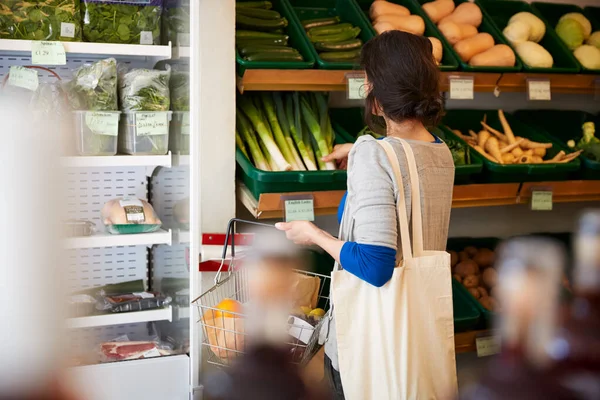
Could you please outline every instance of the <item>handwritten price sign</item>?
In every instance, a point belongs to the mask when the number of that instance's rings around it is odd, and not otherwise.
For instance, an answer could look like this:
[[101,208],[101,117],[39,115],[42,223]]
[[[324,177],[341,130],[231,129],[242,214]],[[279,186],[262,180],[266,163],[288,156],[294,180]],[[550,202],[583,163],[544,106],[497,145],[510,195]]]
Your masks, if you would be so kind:
[[136,124],[137,136],[143,136],[168,135],[168,112],[136,112]]
[[313,199],[299,199],[295,200],[284,200],[285,218],[286,222],[297,221],[314,221],[314,203]]
[[33,65],[66,65],[66,53],[63,45],[61,42],[51,41],[31,41],[32,54],[31,56]]
[[118,136],[119,112],[87,112],[85,116],[86,124],[88,127],[94,134],[110,136]]
[[474,82],[473,78],[450,78],[450,92],[449,90],[450,99],[460,99],[469,100],[474,98]]

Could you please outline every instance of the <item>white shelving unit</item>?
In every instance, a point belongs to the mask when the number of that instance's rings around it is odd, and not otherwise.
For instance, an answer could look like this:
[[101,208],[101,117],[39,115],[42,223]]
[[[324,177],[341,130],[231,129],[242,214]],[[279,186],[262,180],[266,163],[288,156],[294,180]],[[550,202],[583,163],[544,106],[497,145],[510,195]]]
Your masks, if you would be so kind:
[[156,166],[171,167],[173,164],[173,157],[170,152],[166,155],[127,155],[105,156],[79,156],[65,157],[61,158],[61,165],[68,168],[104,167],[137,167]]
[[117,325],[139,323],[143,322],[164,321],[172,321],[173,311],[171,305],[169,307],[153,310],[131,312],[81,317],[68,319],[66,326],[71,329],[80,328],[90,328]]
[[172,241],[172,230],[166,231],[162,229],[156,232],[139,234],[116,235],[104,232],[85,237],[74,237],[65,239],[64,246],[67,249],[84,249],[108,247],[123,246],[134,246],[143,245],[148,246],[162,244],[171,245]]

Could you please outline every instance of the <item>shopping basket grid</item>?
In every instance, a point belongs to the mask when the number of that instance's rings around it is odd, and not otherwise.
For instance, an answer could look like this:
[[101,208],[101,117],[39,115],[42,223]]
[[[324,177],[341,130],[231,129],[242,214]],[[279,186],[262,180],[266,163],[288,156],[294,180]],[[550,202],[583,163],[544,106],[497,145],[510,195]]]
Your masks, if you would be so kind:
[[[202,345],[208,348],[207,363],[219,366],[228,366],[238,356],[245,353],[247,334],[245,330],[246,314],[218,309],[217,305],[224,299],[231,299],[243,304],[249,302],[248,283],[248,271],[241,265],[235,265],[243,260],[243,256],[236,257],[234,248],[233,233],[235,222],[249,223],[259,225],[266,225],[247,221],[232,219],[229,223],[220,267],[215,278],[214,286],[199,296],[193,302],[196,306],[199,317],[198,323],[202,326]],[[293,362],[302,365],[308,362],[319,349],[318,339],[321,326],[328,317],[322,317],[315,327],[310,327],[306,324],[289,323],[289,332],[295,334],[289,338],[302,338],[303,340],[295,339],[286,343],[289,347]],[[307,271],[296,270],[296,273],[319,278],[320,282],[318,297],[318,304],[326,311],[329,307],[329,297],[323,294],[325,284],[331,277]],[[231,235],[231,258],[226,258],[228,243]],[[227,276],[222,278],[223,268],[227,268]]]

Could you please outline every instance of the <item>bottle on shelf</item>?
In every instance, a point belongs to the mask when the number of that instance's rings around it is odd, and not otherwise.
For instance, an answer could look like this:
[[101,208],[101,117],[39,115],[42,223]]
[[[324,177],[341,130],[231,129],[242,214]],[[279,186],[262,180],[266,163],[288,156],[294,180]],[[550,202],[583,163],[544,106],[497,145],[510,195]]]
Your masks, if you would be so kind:
[[577,393],[583,399],[600,399],[600,210],[585,212],[580,219],[578,233],[574,243],[575,269],[574,268],[573,300],[562,316],[561,325],[556,338],[549,348],[549,353],[556,363],[554,370],[558,379],[564,386]]
[[564,249],[552,240],[532,237],[511,240],[503,244],[499,250],[497,294],[503,311],[498,316],[496,323],[499,333],[502,349],[499,355],[490,360],[486,370],[477,382],[469,387],[459,396],[461,400],[498,399],[508,399],[517,400],[576,399],[573,395],[548,375],[552,361],[546,350],[548,344],[552,342],[556,331],[560,279],[565,260]]

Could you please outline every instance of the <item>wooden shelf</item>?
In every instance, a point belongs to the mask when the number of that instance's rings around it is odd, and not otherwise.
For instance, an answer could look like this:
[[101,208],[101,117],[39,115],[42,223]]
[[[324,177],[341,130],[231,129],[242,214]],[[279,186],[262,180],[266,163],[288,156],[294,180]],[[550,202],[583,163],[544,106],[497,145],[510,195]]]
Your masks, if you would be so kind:
[[[441,89],[446,92],[449,87],[449,78],[454,77],[474,77],[474,91],[479,92],[493,92],[497,87],[501,92],[526,92],[528,79],[550,79],[552,93],[594,94],[597,86],[600,87],[600,76],[595,75],[573,74],[488,73],[477,73],[454,71],[452,72],[442,72],[440,81]],[[240,92],[247,91],[275,90],[284,91],[346,91],[346,75],[359,72],[350,70],[271,70],[247,69],[242,77],[237,77],[237,85]]]
[[465,332],[455,333],[455,352],[459,353],[476,352],[476,339],[481,337],[492,336],[492,332],[487,330],[477,330],[475,331],[469,331]]
[[[530,200],[532,190],[552,190],[554,203],[600,201],[600,180],[597,181],[573,181],[529,183],[478,184],[455,186],[454,190],[452,208],[484,207],[508,205],[527,204]],[[239,182],[237,190],[238,198],[256,219],[270,219],[283,217],[283,207],[281,196],[291,193],[269,193],[261,194],[259,199],[255,199],[249,189]],[[338,207],[345,191],[321,191],[319,192],[310,192],[314,199],[315,215],[336,215]],[[296,192],[292,194],[304,194],[308,192]]]

